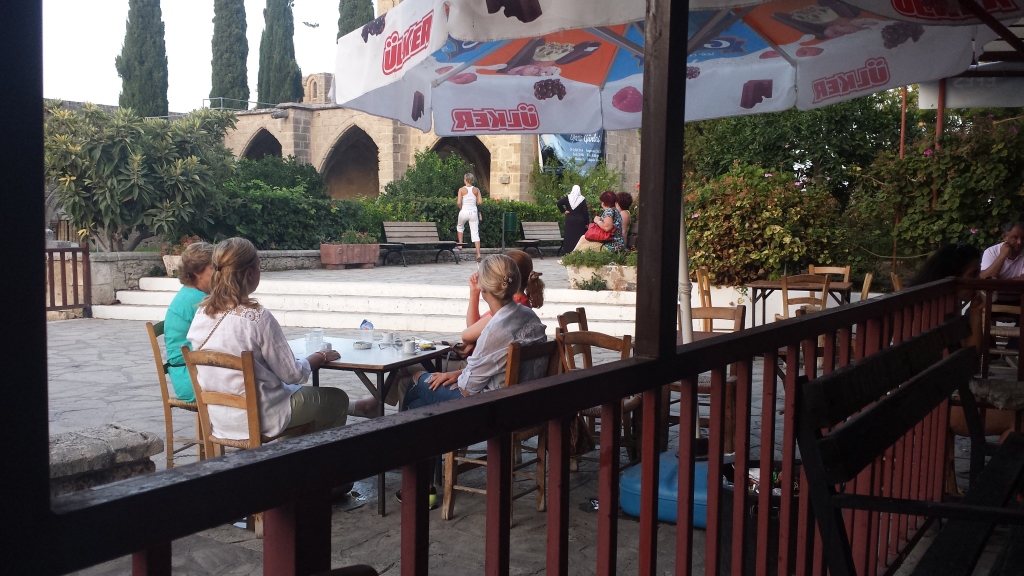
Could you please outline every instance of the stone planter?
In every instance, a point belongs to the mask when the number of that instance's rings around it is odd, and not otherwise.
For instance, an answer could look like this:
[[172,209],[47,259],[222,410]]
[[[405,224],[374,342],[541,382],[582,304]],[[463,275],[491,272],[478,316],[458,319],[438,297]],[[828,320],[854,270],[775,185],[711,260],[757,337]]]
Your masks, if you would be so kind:
[[379,256],[379,244],[321,244],[320,248],[321,260],[326,268],[332,270],[350,268],[373,268]]
[[566,266],[570,287],[576,290],[577,284],[591,280],[594,273],[605,280],[608,290],[621,291],[636,291],[637,279],[636,267],[611,264],[601,268]]
[[174,277],[177,275],[177,271],[181,263],[181,255],[163,255],[162,257],[167,274],[170,277]]

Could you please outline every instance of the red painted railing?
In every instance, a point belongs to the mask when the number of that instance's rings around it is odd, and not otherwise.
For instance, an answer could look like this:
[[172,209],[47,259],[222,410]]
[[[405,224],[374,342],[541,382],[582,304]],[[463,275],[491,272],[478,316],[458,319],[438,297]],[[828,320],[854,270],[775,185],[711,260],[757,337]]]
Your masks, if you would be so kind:
[[88,316],[91,305],[91,284],[89,264],[89,250],[87,246],[56,248],[45,249],[46,267],[46,311],[56,311],[82,308]]
[[[662,386],[681,379],[680,430],[694,430],[697,416],[696,375],[712,372],[709,478],[721,479],[724,463],[723,398],[729,364],[737,363],[735,445],[737,478],[746,478],[748,460],[760,462],[762,479],[772,477],[771,461],[780,461],[779,531],[770,531],[771,514],[758,514],[755,549],[745,550],[747,493],[734,490],[731,519],[721,515],[725,491],[720,481],[708,482],[708,517],[704,573],[720,574],[723,560],[738,568],[752,554],[755,574],[824,574],[819,542],[814,532],[807,498],[798,498],[791,487],[805,483],[796,461],[794,416],[800,376],[815,377],[820,354],[823,373],[938,324],[955,307],[955,282],[946,281],[681,347],[673,357],[658,360],[632,359],[519,385],[511,388],[331,430],[59,498],[53,501],[55,550],[42,574],[65,572],[134,552],[139,574],[171,573],[167,541],[265,509],[265,574],[310,574],[330,568],[329,487],[399,468],[403,471],[401,574],[428,574],[429,527],[426,503],[430,456],[484,440],[494,461],[509,463],[509,436],[514,430],[549,423],[550,467],[547,537],[547,574],[568,574],[569,476],[568,425],[575,412],[601,403],[602,417],[596,566],[583,568],[604,575],[615,574],[618,550],[618,423],[622,397],[644,393],[643,430],[656,430],[662,425]],[[928,417],[909,442],[865,472],[849,489],[857,493],[939,494],[941,484],[922,482],[942,466],[946,443],[944,412]],[[880,574],[899,561],[922,527],[919,519],[864,512],[850,515],[851,532],[862,574]],[[488,471],[485,574],[509,574],[508,472],[497,465]],[[640,574],[657,573],[656,485],[658,458],[643,457],[639,556]],[[679,498],[675,573],[693,574],[692,498]],[[679,494],[693,494],[695,442],[685,433],[679,436]],[[763,365],[762,414],[758,419],[749,410],[756,387],[753,358]],[[643,434],[643,455],[656,454],[658,434]],[[720,547],[718,533],[730,524],[732,546]],[[760,491],[758,510],[772,510],[769,490]],[[759,424],[759,449],[751,449],[751,429]],[[777,538],[779,553],[769,554],[769,543]]]

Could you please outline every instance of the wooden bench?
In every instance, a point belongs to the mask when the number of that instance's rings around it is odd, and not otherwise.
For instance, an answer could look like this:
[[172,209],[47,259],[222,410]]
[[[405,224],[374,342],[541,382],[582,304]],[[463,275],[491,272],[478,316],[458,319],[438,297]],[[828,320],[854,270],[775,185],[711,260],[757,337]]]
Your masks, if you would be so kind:
[[531,248],[535,249],[542,260],[544,258],[539,246],[541,242],[553,242],[561,244],[563,240],[559,226],[557,222],[522,222],[523,240],[517,240],[517,244],[521,245],[526,253]]
[[403,266],[407,266],[403,250],[410,246],[426,246],[439,248],[434,262],[438,262],[441,254],[447,252],[451,254],[456,264],[460,263],[460,259],[454,250],[457,244],[453,241],[441,241],[438,234],[436,223],[432,222],[383,222],[384,241],[379,245],[386,250],[383,260],[385,266],[392,252],[398,253],[402,258]]
[[[961,348],[960,341],[971,333],[967,317],[955,316],[941,325],[820,378],[803,384],[797,401],[798,441],[814,515],[820,530],[823,553],[831,576],[855,575],[857,566],[867,566],[867,552],[854,559],[843,508],[881,513],[862,527],[869,524],[883,530],[896,530],[898,514],[948,519],[913,571],[913,575],[970,575],[995,525],[1014,524],[997,564],[1019,560],[1023,550],[1024,510],[1004,508],[1018,484],[1024,469],[1024,442],[1019,434],[1013,434],[997,447],[985,444],[981,422],[969,382],[978,365],[974,347]],[[945,426],[942,408],[953,392],[958,390],[971,436],[970,489],[958,502],[942,502],[944,463],[916,457],[922,445],[930,442],[918,426],[932,413],[932,426]],[[902,477],[918,478],[917,486],[907,491],[891,479]],[[906,450],[914,450],[915,458],[909,458]],[[846,485],[841,493],[835,488]]]

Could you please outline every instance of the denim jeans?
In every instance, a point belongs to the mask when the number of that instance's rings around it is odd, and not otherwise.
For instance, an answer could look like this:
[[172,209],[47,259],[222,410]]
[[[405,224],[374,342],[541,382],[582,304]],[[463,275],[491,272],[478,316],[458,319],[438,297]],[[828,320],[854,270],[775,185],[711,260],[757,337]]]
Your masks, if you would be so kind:
[[424,372],[420,377],[409,389],[406,394],[403,404],[403,410],[406,410],[439,403],[464,397],[460,388],[456,387],[443,386],[434,390],[430,390],[429,380],[433,373]]

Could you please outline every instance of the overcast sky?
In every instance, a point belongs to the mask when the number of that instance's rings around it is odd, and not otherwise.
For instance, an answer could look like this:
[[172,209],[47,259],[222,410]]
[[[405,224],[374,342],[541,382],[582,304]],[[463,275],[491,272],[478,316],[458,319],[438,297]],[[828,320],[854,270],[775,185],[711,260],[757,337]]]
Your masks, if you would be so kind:
[[[113,62],[122,49],[128,10],[128,0],[43,0],[44,20],[44,97],[116,105],[122,87]],[[168,63],[168,96],[170,112],[185,112],[201,107],[210,94],[211,78],[213,0],[170,0],[161,3]],[[333,72],[339,1],[335,0],[294,0],[296,58],[303,74]],[[264,27],[262,12],[266,0],[245,0],[249,49],[247,68],[251,100],[257,100],[256,89],[260,38]],[[302,25],[303,21],[320,25],[316,29]]]

